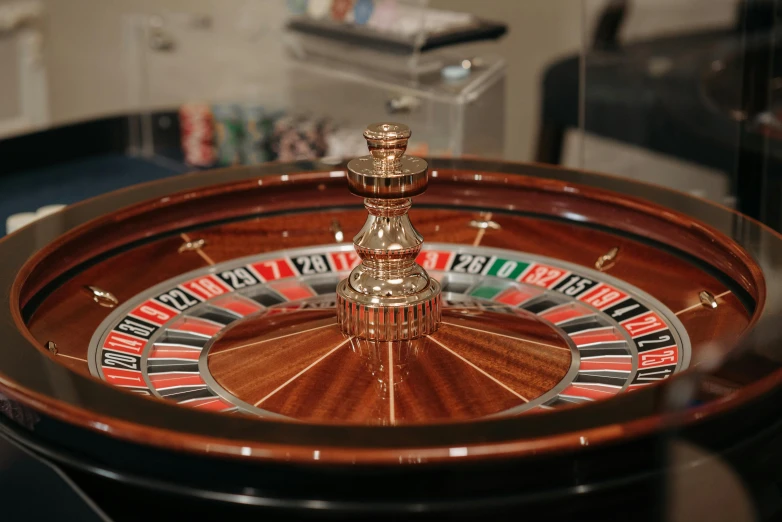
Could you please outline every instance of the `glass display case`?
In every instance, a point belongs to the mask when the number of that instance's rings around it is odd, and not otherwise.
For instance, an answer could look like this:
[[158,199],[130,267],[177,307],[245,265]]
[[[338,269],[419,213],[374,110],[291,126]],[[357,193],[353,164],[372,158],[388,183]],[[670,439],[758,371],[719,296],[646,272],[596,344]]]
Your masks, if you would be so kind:
[[[235,24],[194,12],[135,16],[128,19],[129,50],[133,58],[129,72],[131,104],[140,107],[168,108],[183,106],[185,119],[194,104],[208,110],[215,125],[214,154],[188,163],[199,166],[324,157],[352,157],[362,152],[363,144],[354,138],[367,122],[392,118],[417,129],[410,149],[425,155],[466,155],[501,156],[504,138],[505,61],[496,55],[474,56],[447,45],[454,42],[498,37],[506,30],[501,25],[484,22],[471,15],[427,8],[424,1],[379,3],[376,12],[366,14],[368,21],[360,25],[361,11],[357,7],[338,20],[333,12],[298,11],[295,5],[278,2],[245,6]],[[151,114],[140,114],[133,148],[148,154],[156,147],[152,129],[159,124]]]

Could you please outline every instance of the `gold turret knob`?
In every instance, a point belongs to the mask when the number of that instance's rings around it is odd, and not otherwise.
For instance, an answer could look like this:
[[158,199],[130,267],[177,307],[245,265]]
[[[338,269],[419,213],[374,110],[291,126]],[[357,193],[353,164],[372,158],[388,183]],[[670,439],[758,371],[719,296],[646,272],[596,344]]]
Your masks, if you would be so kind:
[[348,165],[348,181],[351,192],[365,198],[364,203],[369,215],[362,229],[354,238],[355,249],[362,261],[337,287],[337,318],[343,333],[362,339],[381,341],[396,341],[413,339],[436,332],[441,318],[441,286],[415,261],[423,243],[423,238],[413,226],[408,215],[412,197],[425,192],[428,182],[428,164],[422,159],[404,156],[411,133],[407,126],[394,123],[371,124],[364,132],[370,155],[352,160]]

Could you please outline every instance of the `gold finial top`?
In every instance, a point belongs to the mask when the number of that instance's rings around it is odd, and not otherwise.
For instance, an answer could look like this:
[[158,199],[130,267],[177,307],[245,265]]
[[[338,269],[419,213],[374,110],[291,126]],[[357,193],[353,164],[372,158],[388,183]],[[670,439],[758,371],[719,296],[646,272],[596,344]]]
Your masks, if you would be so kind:
[[423,193],[428,183],[428,167],[427,162],[419,158],[404,156],[411,133],[410,129],[405,125],[397,123],[377,123],[368,126],[364,132],[370,155],[352,160],[348,165],[348,180],[350,189],[354,194],[364,197],[384,199],[407,198]]
[[364,137],[368,140],[378,140],[382,141],[393,140],[405,140],[405,144],[411,135],[411,131],[407,125],[396,123],[376,123],[368,125],[364,133]]

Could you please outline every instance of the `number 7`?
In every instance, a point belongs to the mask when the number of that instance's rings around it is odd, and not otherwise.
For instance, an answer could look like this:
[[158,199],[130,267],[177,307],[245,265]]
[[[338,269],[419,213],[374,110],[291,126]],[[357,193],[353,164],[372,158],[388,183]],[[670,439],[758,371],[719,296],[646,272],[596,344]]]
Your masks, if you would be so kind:
[[263,266],[270,267],[272,270],[273,275],[273,279],[278,279],[281,277],[281,273],[278,264],[274,261],[264,262]]

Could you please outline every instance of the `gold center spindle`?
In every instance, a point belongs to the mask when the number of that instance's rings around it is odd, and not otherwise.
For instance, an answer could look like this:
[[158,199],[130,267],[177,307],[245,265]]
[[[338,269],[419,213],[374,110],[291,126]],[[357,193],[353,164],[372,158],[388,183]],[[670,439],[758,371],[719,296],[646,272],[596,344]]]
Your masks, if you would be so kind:
[[363,339],[381,341],[394,341],[414,339],[435,332],[439,326],[441,315],[440,284],[429,276],[415,260],[423,244],[423,238],[414,228],[408,215],[412,197],[424,192],[428,182],[428,164],[422,159],[403,156],[411,133],[406,125],[392,123],[382,123],[369,126],[364,133],[371,155],[352,160],[348,165],[348,181],[351,192],[365,198],[364,203],[369,215],[362,229],[354,238],[354,247],[362,262],[337,287],[337,317],[343,333]]

